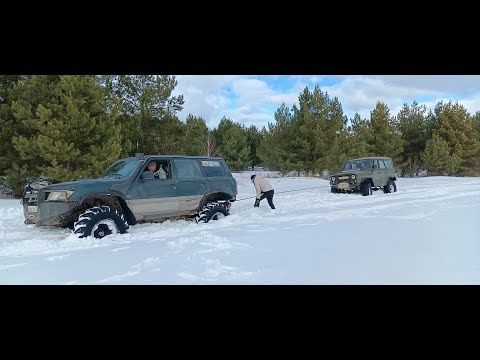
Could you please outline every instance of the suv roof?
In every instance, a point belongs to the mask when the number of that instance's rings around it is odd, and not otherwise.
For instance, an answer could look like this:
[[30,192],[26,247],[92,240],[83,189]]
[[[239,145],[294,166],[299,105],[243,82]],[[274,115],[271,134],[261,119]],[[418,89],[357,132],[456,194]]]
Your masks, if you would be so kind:
[[137,159],[142,160],[147,159],[151,157],[173,158],[181,158],[200,159],[207,159],[205,158],[217,160],[222,160],[224,159],[220,157],[202,156],[198,156],[178,155],[172,155],[152,154],[143,154],[139,153],[141,154],[136,154],[136,156],[124,158],[118,160],[133,160]]
[[375,157],[371,156],[373,157],[359,157],[361,158],[348,159],[347,161],[364,160],[371,160],[388,159],[392,159],[389,157],[379,156]]

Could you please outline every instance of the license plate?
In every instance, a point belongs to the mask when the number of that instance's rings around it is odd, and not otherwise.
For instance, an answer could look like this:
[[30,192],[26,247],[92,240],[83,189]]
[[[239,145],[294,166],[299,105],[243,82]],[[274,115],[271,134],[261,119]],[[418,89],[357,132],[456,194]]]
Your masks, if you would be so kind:
[[37,206],[35,206],[29,205],[31,206],[27,206],[27,211],[30,212],[37,212]]
[[340,183],[336,186],[340,189],[345,189],[349,188],[349,184],[347,183]]

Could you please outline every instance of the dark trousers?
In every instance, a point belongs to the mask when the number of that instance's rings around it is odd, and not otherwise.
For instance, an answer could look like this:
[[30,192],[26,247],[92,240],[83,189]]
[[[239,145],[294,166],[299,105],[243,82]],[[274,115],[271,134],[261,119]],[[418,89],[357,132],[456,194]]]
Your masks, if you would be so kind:
[[273,203],[274,190],[271,190],[264,193],[262,193],[260,200],[262,200],[266,198],[271,209],[275,209],[275,207]]

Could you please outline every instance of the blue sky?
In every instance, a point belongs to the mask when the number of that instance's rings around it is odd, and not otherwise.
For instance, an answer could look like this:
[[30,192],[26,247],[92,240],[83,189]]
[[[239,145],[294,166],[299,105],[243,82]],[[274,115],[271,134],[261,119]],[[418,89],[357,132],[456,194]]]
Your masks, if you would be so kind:
[[294,103],[298,103],[298,96],[306,86],[312,91],[317,83],[323,92],[327,92],[331,98],[337,97],[341,103],[345,114],[351,119],[357,111],[363,118],[368,118],[378,100],[388,104],[392,115],[396,115],[404,103],[411,104],[414,100],[430,109],[439,101],[457,101],[465,106],[471,115],[480,110],[480,75],[307,75],[210,75],[175,75],[178,83],[173,95],[183,94],[185,101],[184,110],[178,114],[183,121],[190,113],[204,118],[209,128],[216,127],[223,116],[236,122],[249,126],[253,124],[260,128],[274,121],[274,112],[284,101],[290,109]]

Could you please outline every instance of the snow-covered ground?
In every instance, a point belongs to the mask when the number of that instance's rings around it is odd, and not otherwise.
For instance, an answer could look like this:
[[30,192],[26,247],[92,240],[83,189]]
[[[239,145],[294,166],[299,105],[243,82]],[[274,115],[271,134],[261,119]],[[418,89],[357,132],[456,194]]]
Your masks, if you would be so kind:
[[230,216],[205,224],[183,221],[168,221],[163,223],[134,225],[127,234],[108,236],[102,239],[79,239],[67,229],[39,227],[25,224],[20,200],[0,200],[0,284],[480,284],[480,178],[429,177],[397,179],[398,191],[390,195],[377,190],[369,197],[353,194],[331,194],[327,180],[315,178],[270,178],[275,191],[274,202],[277,210],[271,210],[264,199],[258,209],[253,207],[255,192],[249,173],[235,174],[239,188],[238,201],[233,204]]

